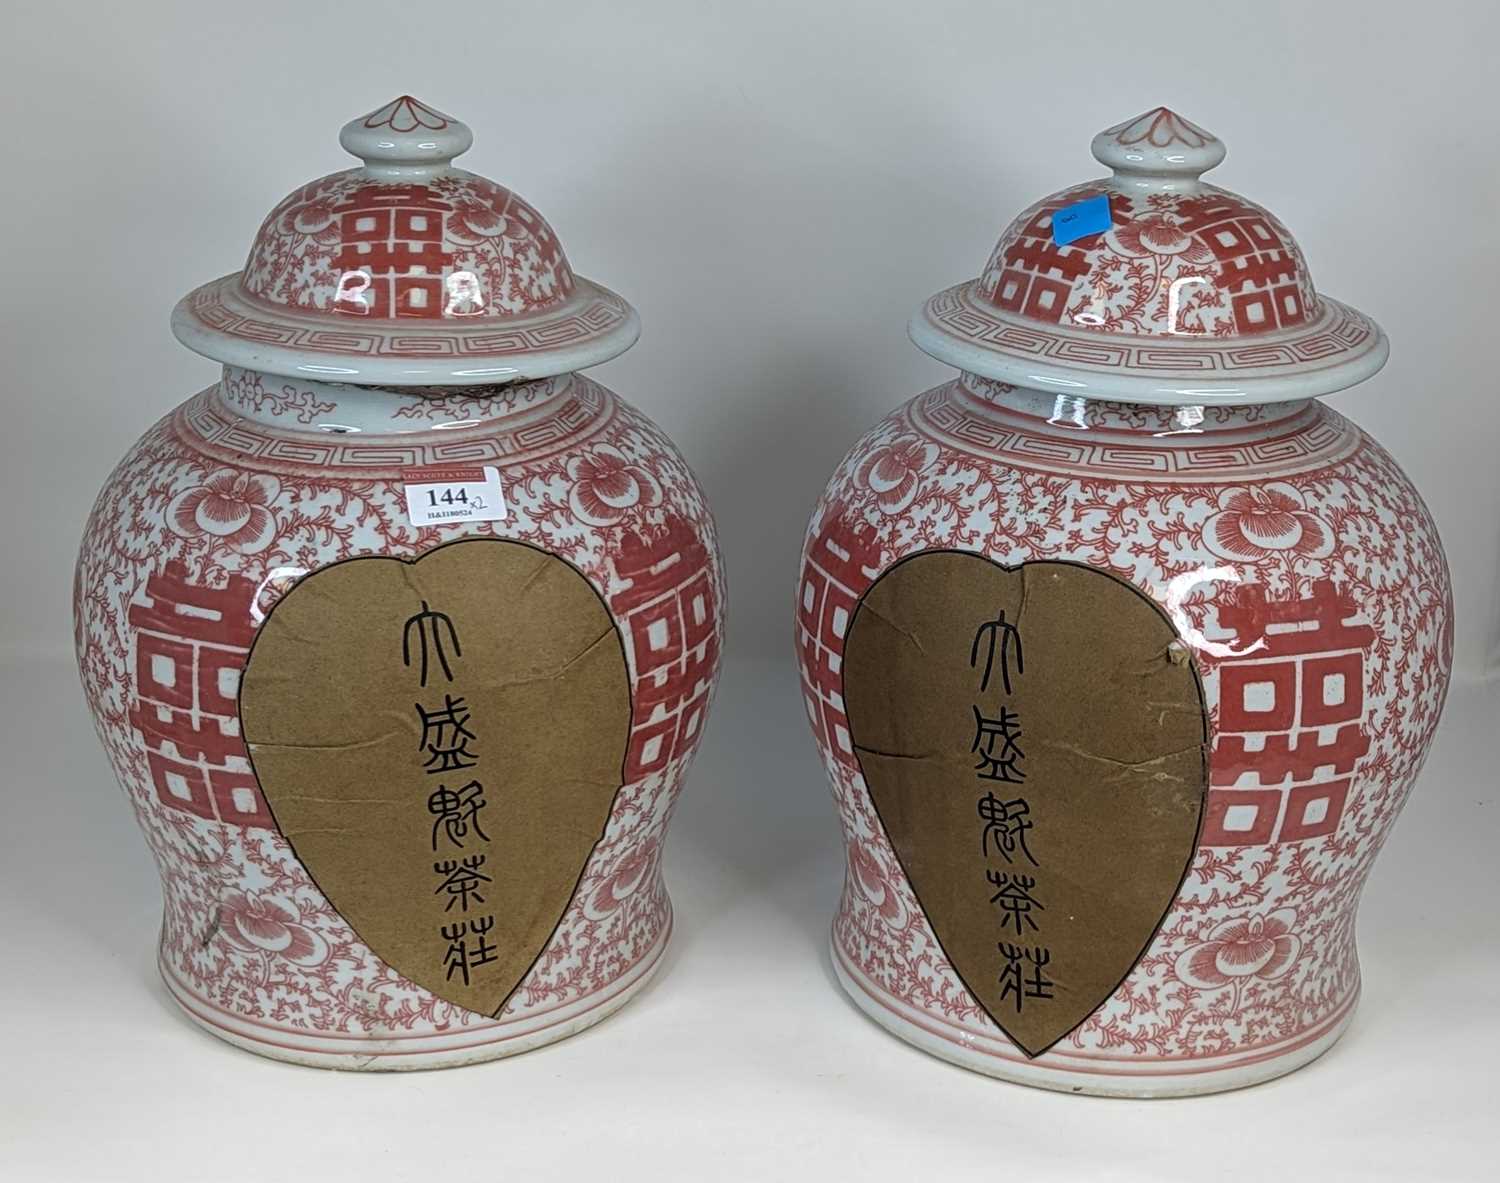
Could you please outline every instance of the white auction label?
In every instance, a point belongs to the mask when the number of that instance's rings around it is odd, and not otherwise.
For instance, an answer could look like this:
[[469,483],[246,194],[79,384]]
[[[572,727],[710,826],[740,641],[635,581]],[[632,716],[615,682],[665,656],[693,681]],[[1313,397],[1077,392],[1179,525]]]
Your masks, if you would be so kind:
[[452,522],[498,520],[507,516],[501,479],[497,467],[485,466],[481,468],[413,469],[403,472],[405,501],[410,522],[419,526]]

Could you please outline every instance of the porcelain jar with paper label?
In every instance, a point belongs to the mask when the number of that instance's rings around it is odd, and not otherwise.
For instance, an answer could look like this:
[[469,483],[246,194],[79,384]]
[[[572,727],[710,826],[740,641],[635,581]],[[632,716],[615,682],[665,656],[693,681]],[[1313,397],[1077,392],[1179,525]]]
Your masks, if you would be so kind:
[[339,140],[362,164],[298,187],[264,219],[243,270],[196,289],[172,313],[179,340],[223,365],[222,377],[152,426],[105,483],[88,524],[75,576],[76,641],[84,685],[104,744],[160,867],[166,897],[159,966],[171,994],[194,1021],[230,1042],[272,1057],[339,1068],[415,1069],[494,1058],[549,1043],[597,1022],[637,994],[659,966],[673,923],[660,865],[667,824],[702,731],[718,670],[725,595],[712,520],[696,480],[671,442],[642,414],[581,371],[631,347],[640,330],[623,298],[575,274],[548,221],[517,195],[452,163],[473,141],[466,125],[406,96],[346,125]]
[[847,877],[832,933],[834,967],[848,994],[877,1022],[932,1054],[997,1077],[1070,1092],[1141,1096],[1211,1092],[1265,1080],[1313,1060],[1346,1030],[1360,990],[1354,919],[1364,878],[1424,763],[1451,672],[1452,602],[1443,551],[1428,511],[1389,453],[1319,398],[1372,377],[1387,358],[1387,338],[1370,318],[1316,290],[1299,244],[1268,210],[1199,178],[1226,154],[1215,136],[1162,108],[1099,133],[1092,150],[1112,175],[1047,196],[1010,223],[978,278],[933,296],[910,323],[915,344],[961,372],[878,423],[845,458],[811,519],[798,591],[797,635],[805,701],[846,831]]

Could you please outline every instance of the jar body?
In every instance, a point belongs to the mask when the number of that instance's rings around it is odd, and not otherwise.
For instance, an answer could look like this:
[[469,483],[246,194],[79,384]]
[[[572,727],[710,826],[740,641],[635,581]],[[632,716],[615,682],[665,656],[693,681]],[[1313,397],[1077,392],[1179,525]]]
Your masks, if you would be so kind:
[[[1360,988],[1353,929],[1361,885],[1425,758],[1448,685],[1452,640],[1452,600],[1441,545],[1424,505],[1389,455],[1348,421],[1317,402],[1236,408],[1153,408],[1042,394],[967,375],[917,397],[865,435],[834,475],[810,525],[799,586],[797,636],[805,700],[847,836],[847,875],[831,939],[837,976],[856,1003],[886,1028],[940,1057],[995,1076],[1058,1090],[1129,1096],[1183,1095],[1238,1087],[1287,1072],[1326,1050],[1347,1025]],[[1023,1053],[955,972],[872,795],[847,709],[846,642],[851,620],[876,582],[912,555],[946,550],[981,555],[1011,570],[1035,563],[1076,563],[1109,574],[1152,600],[1187,649],[1202,693],[1204,769],[1201,810],[1180,883],[1137,959],[1099,1005],[1040,1054]],[[1086,821],[1068,839],[1097,841]]]
[[[718,673],[724,588],[713,525],[695,478],[658,428],[599,384],[577,374],[483,392],[360,390],[226,368],[223,381],[191,398],[146,433],[113,473],[96,502],[82,543],[75,584],[75,636],[85,690],[102,740],[159,865],[166,896],[159,965],[170,992],[196,1022],[228,1041],[274,1058],[341,1068],[424,1068],[496,1058],[552,1042],[602,1019],[640,990],[658,964],[671,928],[671,908],[661,877],[662,846],[673,805],[697,746]],[[419,985],[386,963],[335,907],[284,834],[250,759],[241,725],[240,676],[268,614],[301,579],[358,555],[415,560],[446,543],[478,538],[519,541],[564,561],[593,588],[620,637],[630,701],[620,784],[555,929],[496,1015],[468,1010]],[[403,472],[494,465],[503,479],[505,518],[414,526],[403,498]]]

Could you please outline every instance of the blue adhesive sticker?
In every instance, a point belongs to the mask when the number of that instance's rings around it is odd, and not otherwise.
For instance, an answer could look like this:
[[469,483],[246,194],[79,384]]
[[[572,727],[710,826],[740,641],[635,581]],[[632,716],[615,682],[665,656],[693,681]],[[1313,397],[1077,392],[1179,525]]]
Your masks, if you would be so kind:
[[1106,231],[1111,227],[1112,219],[1107,195],[1102,194],[1062,208],[1052,216],[1052,231],[1054,242],[1061,247],[1076,240]]

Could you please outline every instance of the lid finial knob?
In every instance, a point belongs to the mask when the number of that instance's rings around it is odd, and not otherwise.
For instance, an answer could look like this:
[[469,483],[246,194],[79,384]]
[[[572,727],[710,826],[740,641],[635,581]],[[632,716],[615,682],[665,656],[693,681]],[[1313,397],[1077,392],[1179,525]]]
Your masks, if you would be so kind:
[[453,159],[472,145],[473,135],[468,126],[408,95],[402,95],[379,108],[346,124],[340,132],[340,143],[347,151],[363,160],[366,172],[374,176],[391,177],[428,175],[445,169]]
[[1158,107],[1101,132],[1092,141],[1091,149],[1095,158],[1112,169],[1116,186],[1127,191],[1192,192],[1198,188],[1199,175],[1220,163],[1226,155],[1225,145],[1213,135],[1165,107]]

